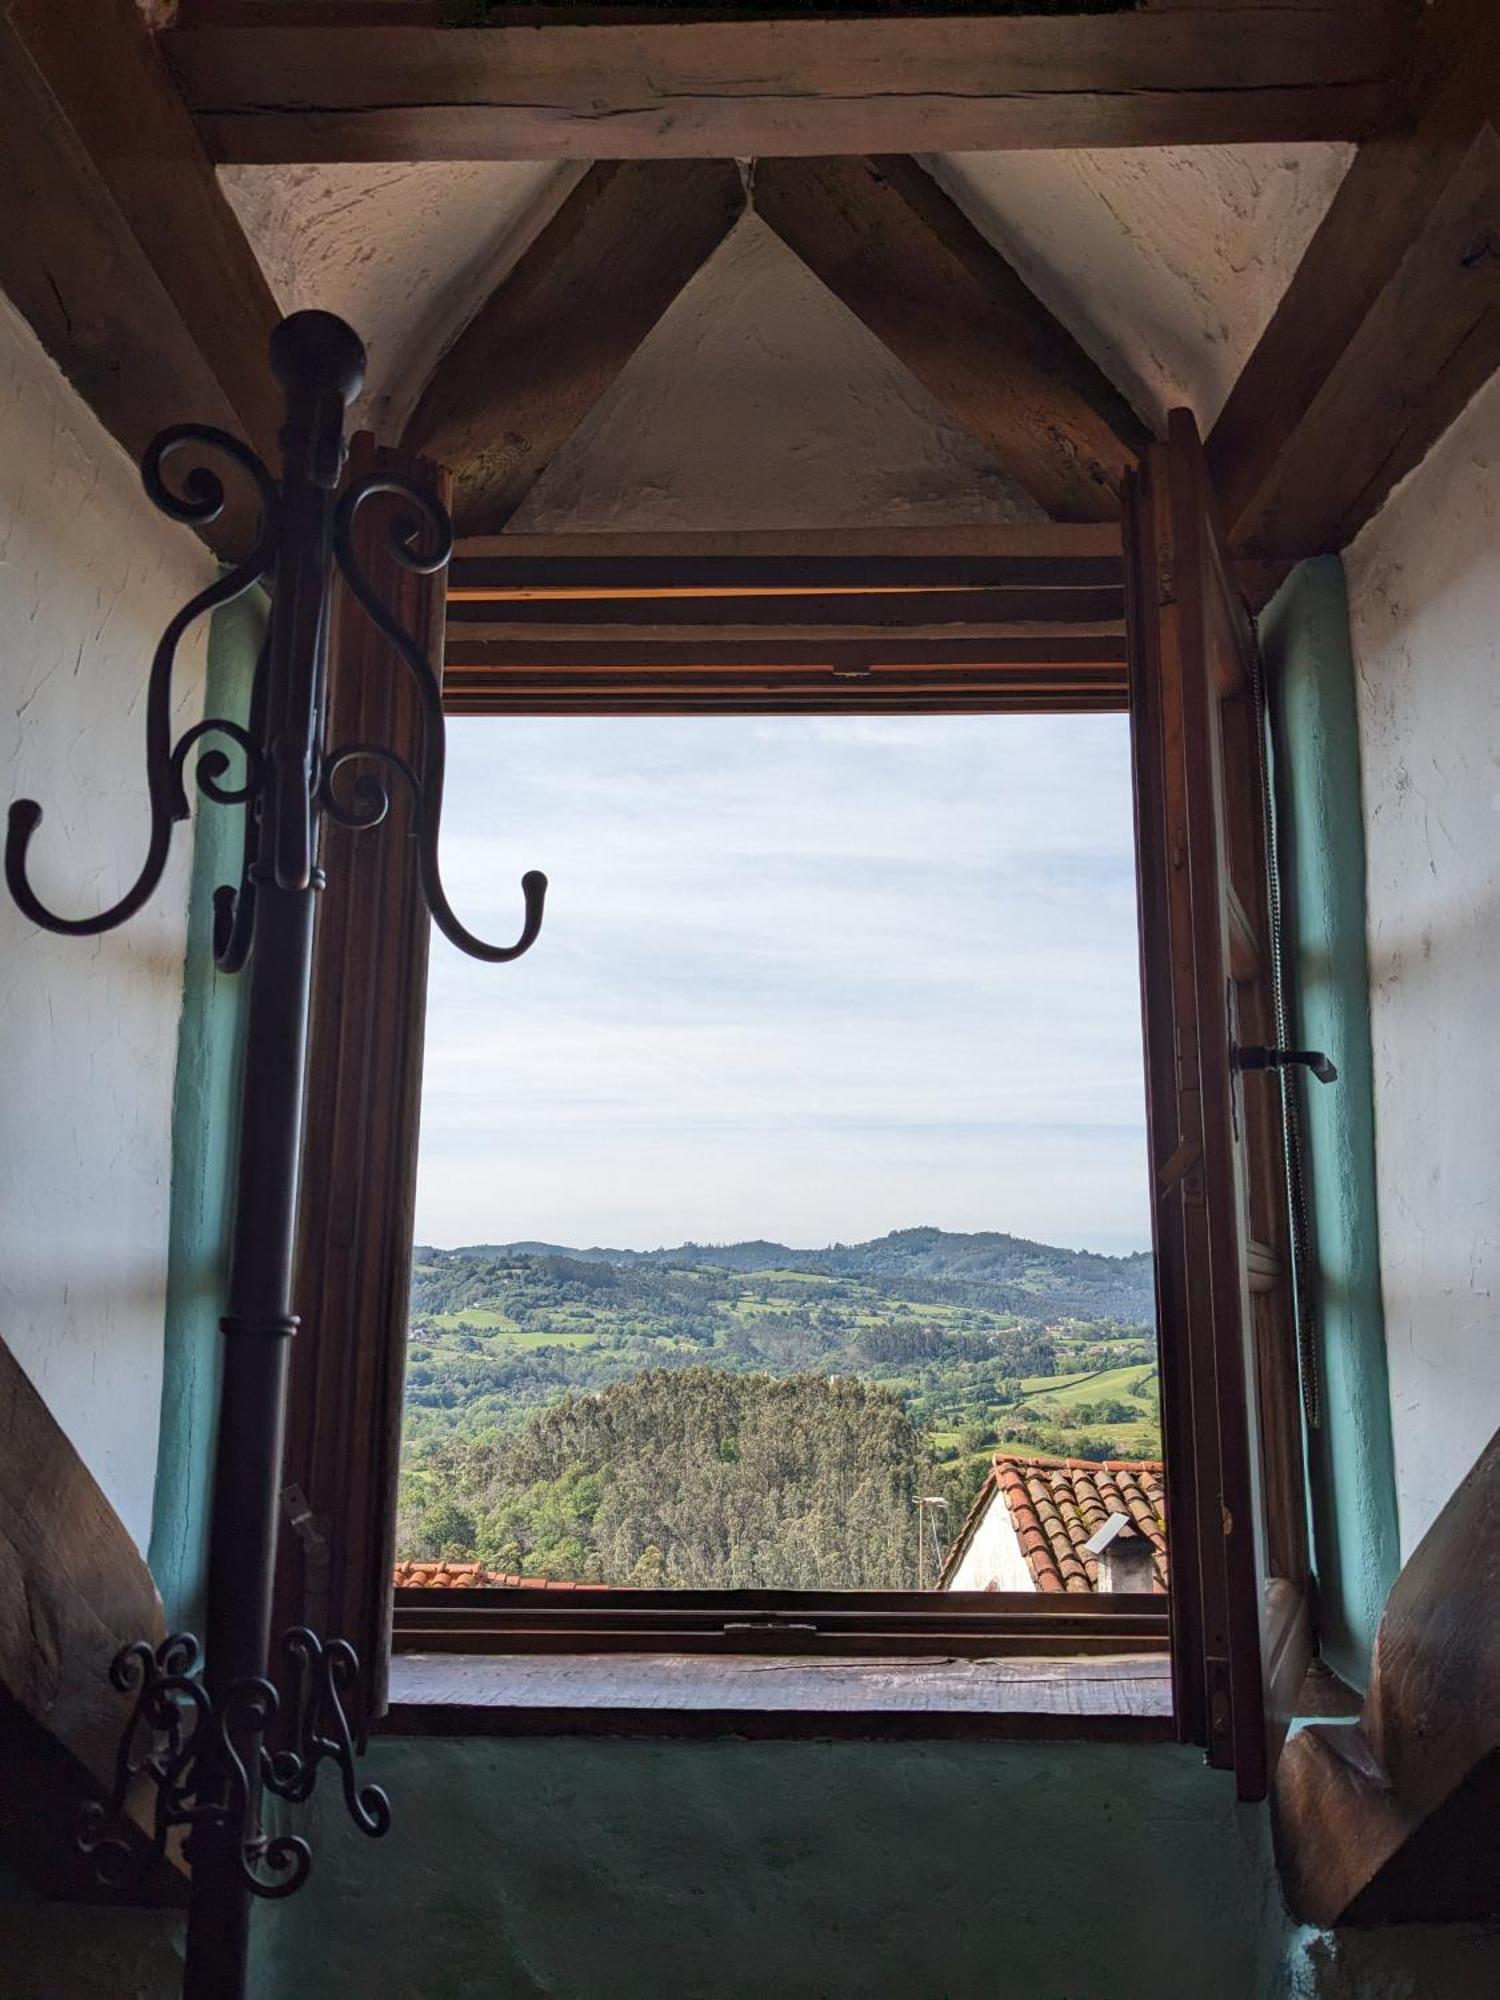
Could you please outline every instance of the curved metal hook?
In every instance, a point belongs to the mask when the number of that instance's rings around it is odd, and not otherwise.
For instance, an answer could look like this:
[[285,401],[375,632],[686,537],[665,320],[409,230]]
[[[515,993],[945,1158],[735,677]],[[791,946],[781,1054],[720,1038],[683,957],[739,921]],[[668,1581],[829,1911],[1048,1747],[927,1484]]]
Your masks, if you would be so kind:
[[[146,702],[147,778],[151,825],[146,857],[134,883],[114,905],[93,917],[65,918],[50,909],[36,896],[27,876],[27,852],[44,815],[36,800],[20,799],[10,807],[4,857],[5,883],[21,912],[41,928],[58,935],[97,936],[126,922],[152,895],[164,872],[174,822],[186,817],[189,809],[181,774],[188,747],[210,727],[219,728],[249,749],[249,738],[233,724],[196,724],[174,750],[171,740],[171,681],[176,651],[184,634],[199,617],[243,596],[268,571],[277,538],[277,495],[270,474],[249,448],[226,432],[208,426],[178,425],[161,432],[147,449],[142,465],[143,484],[156,507],[174,519],[198,527],[221,514],[225,496],[222,480],[205,465],[192,467],[177,493],[165,482],[166,465],[191,443],[224,453],[251,476],[262,506],[256,541],[246,558],[193,597],[169,621],[153,655]],[[211,752],[200,763],[197,782],[209,797],[224,797],[217,785],[227,766],[222,752]]]
[[[334,544],[336,561],[357,601],[374,626],[402,658],[412,676],[424,716],[422,766],[419,778],[398,758],[373,746],[347,746],[330,758],[326,777],[354,755],[373,756],[398,769],[412,788],[419,873],[424,898],[434,923],[448,940],[467,955],[488,963],[510,962],[528,951],[541,930],[548,878],[539,871],[528,871],[522,878],[524,921],[518,940],[510,946],[488,945],[465,927],[453,911],[443,886],[437,852],[446,761],[446,737],[439,682],[422,648],[381,603],[355,553],[352,530],[359,507],[378,494],[393,494],[411,503],[417,516],[396,515],[385,540],[389,556],[413,574],[429,575],[444,567],[451,556],[454,536],[445,509],[416,485],[388,473],[376,473],[354,484],[342,498],[335,517]],[[343,824],[374,825],[383,817],[389,801],[380,787],[384,804],[374,818],[342,819]],[[429,554],[420,553],[419,540],[425,528],[435,545]],[[365,811],[373,807],[372,781],[364,782]]]

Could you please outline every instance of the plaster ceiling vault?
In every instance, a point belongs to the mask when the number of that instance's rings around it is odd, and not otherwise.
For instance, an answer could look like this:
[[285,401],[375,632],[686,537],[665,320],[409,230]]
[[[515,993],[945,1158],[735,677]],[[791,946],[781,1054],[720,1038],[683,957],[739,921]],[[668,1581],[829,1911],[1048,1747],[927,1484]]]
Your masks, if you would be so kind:
[[[531,531],[923,524],[1037,519],[1041,510],[1011,476],[754,214],[747,214],[679,296],[537,482],[509,525]],[[1155,430],[1173,404],[1188,403],[1206,432],[1268,320],[1350,162],[1346,143],[935,155],[921,163]],[[471,162],[219,168],[220,178],[282,308],[319,305],[347,316],[367,342],[372,368],[357,418],[394,440],[436,362],[581,179],[580,163]]]

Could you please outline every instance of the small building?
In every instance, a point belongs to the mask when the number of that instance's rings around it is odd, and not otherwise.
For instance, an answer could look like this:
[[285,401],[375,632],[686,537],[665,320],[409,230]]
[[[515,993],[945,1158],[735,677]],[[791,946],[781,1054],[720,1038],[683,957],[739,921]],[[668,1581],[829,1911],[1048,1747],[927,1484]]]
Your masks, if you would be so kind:
[[1168,1585],[1163,1468],[1161,1461],[1088,1461],[998,1454],[945,1559],[937,1587],[945,1590],[1087,1592],[1129,1589],[1165,1593]]

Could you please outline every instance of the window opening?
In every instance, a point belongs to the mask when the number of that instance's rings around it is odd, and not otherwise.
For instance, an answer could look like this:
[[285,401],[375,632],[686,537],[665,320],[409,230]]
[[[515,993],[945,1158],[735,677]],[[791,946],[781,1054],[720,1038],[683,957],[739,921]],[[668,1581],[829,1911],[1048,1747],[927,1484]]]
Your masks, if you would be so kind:
[[[1100,715],[453,718],[444,860],[450,878],[479,912],[513,882],[516,827],[553,878],[549,946],[502,995],[435,940],[431,965],[398,1540],[399,1582],[588,1587],[598,1606],[621,1591],[923,1593],[934,1610],[982,1591],[1088,1598],[1166,1586],[1127,717]],[[784,1643],[796,1605],[765,1613]]]

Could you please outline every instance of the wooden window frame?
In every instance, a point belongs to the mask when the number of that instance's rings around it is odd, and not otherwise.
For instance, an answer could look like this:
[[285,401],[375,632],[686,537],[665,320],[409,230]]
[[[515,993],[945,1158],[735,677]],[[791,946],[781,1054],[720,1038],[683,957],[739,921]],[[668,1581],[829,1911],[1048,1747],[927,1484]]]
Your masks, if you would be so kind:
[[[363,1734],[387,1709],[388,1645],[398,1652],[760,1654],[877,1659],[1159,1653],[1178,1640],[1176,1600],[979,1593],[653,1592],[556,1586],[393,1594],[390,1583],[410,1260],[428,920],[413,893],[410,842],[347,834],[361,867],[330,869],[314,976],[314,1040],[327,1082],[314,1108],[299,1273],[305,1325],[294,1350],[285,1495],[296,1533],[283,1536],[283,1622],[314,1614],[355,1640],[365,1664],[354,1707]],[[444,704],[450,714],[953,714],[1123,712],[1131,707],[1124,624],[1126,569],[1119,527],[1051,525],[870,534],[506,537],[460,543],[446,583],[397,576],[409,627],[445,647]],[[339,609],[330,680],[333,708],[358,724],[370,699],[385,699],[388,727],[416,729],[415,711],[375,694],[367,634],[345,638],[348,606]],[[356,457],[421,477],[424,467],[356,442]],[[1168,1733],[1202,1740],[1202,1717],[1179,1700]],[[1186,1509],[1177,1510],[1174,1558],[1195,1563]]]

